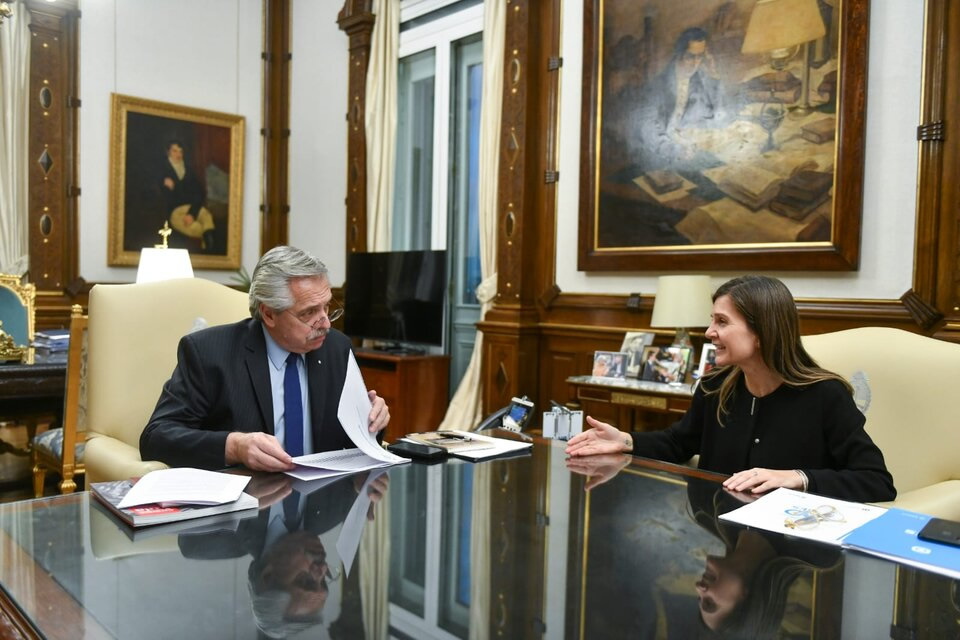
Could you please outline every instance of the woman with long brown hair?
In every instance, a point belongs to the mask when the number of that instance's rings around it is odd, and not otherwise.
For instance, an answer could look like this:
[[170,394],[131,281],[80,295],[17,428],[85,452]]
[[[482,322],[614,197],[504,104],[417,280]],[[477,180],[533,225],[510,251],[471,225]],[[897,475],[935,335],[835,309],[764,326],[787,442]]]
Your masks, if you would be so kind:
[[865,418],[853,401],[851,387],[843,378],[818,366],[801,345],[798,318],[793,297],[781,281],[767,276],[743,276],[724,283],[713,295],[712,321],[705,335],[715,346],[717,368],[705,375],[695,391],[691,407],[680,421],[663,431],[628,434],[588,416],[587,421],[592,428],[569,440],[566,452],[572,456],[622,452],[680,463],[699,453],[699,468],[731,474],[723,485],[730,490],[762,493],[782,486],[861,502],[893,500],[897,494],[881,453],[864,429]]

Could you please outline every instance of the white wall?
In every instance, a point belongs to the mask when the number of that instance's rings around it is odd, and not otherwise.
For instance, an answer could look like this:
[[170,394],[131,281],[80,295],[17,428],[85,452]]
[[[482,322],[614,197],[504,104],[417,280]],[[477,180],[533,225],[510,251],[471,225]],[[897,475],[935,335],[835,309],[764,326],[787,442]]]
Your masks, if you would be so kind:
[[[866,150],[860,271],[835,273],[791,272],[776,273],[798,297],[898,299],[912,285],[917,159],[915,129],[919,119],[923,26],[923,2],[872,2],[870,8],[870,39],[866,129]],[[562,66],[559,163],[556,273],[558,286],[565,292],[654,293],[657,273],[588,273],[576,271],[579,188],[583,2],[569,1],[563,3]],[[715,286],[737,274],[732,272],[712,273]]]
[[[106,258],[109,202],[109,153],[111,92],[245,116],[242,262],[251,269],[259,255],[260,168],[262,8],[261,0],[168,0],[161,2],[122,0],[82,0],[80,27],[80,147],[79,156],[81,196],[79,203],[80,273],[87,281],[129,282],[135,278],[136,267],[108,267]],[[224,282],[234,275],[229,271],[198,271],[196,275]]]
[[292,4],[292,52],[290,114],[291,137],[289,147],[289,199],[291,207],[288,242],[317,255],[330,269],[330,282],[337,287],[345,280],[347,149],[348,66],[348,38],[336,25],[337,12],[343,3],[326,0],[295,0]]

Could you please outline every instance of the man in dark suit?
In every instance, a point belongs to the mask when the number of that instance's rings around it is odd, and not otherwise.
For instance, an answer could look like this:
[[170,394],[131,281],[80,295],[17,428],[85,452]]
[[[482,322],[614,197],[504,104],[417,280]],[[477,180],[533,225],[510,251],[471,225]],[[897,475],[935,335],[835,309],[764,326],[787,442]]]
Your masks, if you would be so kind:
[[[233,324],[209,328],[183,337],[178,348],[178,362],[139,441],[142,459],[159,460],[169,465],[215,469],[239,463],[253,470],[282,471],[293,468],[292,456],[353,447],[336,416],[351,348],[350,339],[330,326],[342,311],[331,307],[332,295],[325,266],[313,256],[294,247],[280,246],[265,253],[254,270],[249,294],[252,318]],[[369,431],[379,434],[390,420],[385,402],[370,390]]]

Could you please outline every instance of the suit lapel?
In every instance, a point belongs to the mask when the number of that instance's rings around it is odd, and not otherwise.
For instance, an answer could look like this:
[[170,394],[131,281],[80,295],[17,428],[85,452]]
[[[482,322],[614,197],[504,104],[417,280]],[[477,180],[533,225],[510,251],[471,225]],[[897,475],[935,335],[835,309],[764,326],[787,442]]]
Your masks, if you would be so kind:
[[274,425],[272,399],[272,387],[267,362],[265,340],[260,322],[253,320],[244,346],[246,350],[245,361],[247,369],[256,398],[263,426],[262,430],[274,436]]

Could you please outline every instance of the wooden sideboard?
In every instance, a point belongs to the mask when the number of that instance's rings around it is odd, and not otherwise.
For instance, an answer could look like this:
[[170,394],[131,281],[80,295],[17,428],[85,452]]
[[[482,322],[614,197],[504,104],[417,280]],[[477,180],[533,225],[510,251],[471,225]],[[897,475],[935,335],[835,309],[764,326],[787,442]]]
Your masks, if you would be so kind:
[[369,350],[357,350],[356,357],[367,388],[375,390],[387,403],[391,416],[385,435],[385,440],[393,442],[408,433],[436,430],[443,418],[448,404],[449,390],[449,355],[401,355]]
[[692,401],[692,384],[674,385],[634,379],[615,379],[590,376],[572,376],[567,378],[569,396],[568,407],[582,409],[587,415],[629,431],[644,431],[664,428],[675,421],[687,411]]

